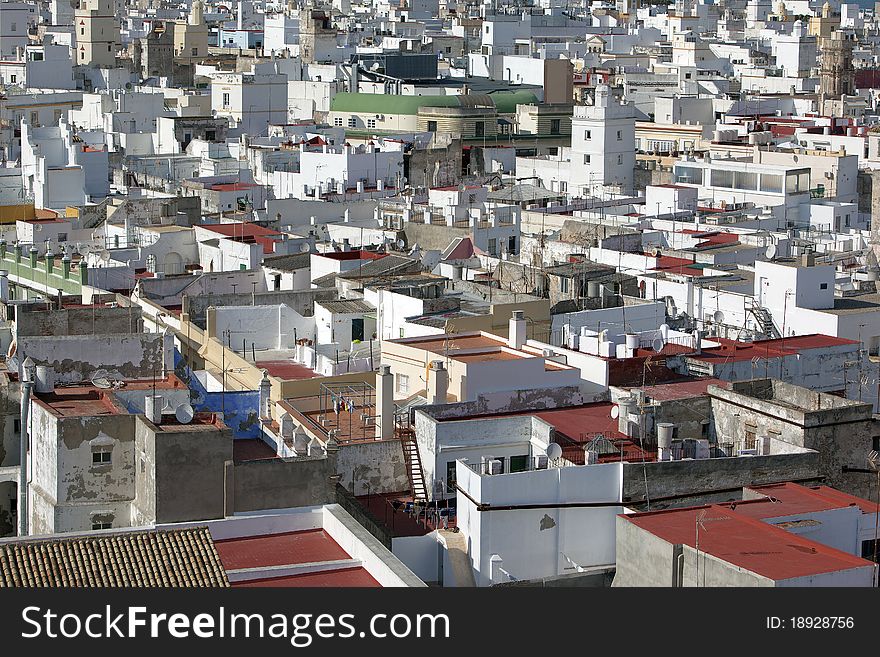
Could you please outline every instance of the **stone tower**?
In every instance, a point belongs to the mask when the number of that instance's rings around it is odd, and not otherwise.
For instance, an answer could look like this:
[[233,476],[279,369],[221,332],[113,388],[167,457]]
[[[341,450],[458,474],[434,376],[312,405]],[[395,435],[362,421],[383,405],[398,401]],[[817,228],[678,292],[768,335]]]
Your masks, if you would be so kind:
[[838,100],[843,96],[854,94],[853,40],[853,36],[836,30],[829,38],[821,39],[820,72],[820,108],[824,106],[826,100]]

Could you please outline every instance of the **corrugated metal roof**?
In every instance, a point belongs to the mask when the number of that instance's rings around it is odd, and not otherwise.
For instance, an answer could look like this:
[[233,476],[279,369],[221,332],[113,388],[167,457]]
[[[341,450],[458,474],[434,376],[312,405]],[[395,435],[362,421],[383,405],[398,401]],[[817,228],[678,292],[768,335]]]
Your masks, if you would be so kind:
[[350,300],[326,301],[318,301],[315,303],[335,314],[353,314],[371,312],[375,310],[372,306],[360,299],[354,299]]
[[0,587],[229,587],[228,580],[207,526],[186,529],[116,532],[66,538],[35,538],[12,541],[0,544]]

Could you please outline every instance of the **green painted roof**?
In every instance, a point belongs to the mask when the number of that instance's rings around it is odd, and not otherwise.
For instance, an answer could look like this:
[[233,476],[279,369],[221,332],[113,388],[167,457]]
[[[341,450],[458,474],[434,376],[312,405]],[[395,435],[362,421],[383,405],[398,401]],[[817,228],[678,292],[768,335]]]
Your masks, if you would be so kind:
[[[451,95],[432,95],[424,96],[402,95],[392,95],[342,92],[335,95],[330,104],[330,111],[361,113],[378,113],[416,115],[420,107],[461,107],[461,96]],[[515,113],[516,104],[538,104],[538,98],[530,91],[516,91],[514,92],[498,92],[487,95],[494,101],[498,113],[505,114]]]
[[458,107],[460,103],[457,96],[433,96],[392,95],[342,92],[335,95],[332,99],[330,105],[330,111],[338,111],[360,113],[380,113],[416,115],[420,107],[424,106],[433,107]]

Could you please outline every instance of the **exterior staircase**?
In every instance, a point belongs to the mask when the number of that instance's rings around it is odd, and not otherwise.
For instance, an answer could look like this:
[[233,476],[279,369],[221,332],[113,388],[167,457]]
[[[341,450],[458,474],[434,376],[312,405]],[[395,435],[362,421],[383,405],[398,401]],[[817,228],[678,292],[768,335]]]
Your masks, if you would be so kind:
[[772,316],[768,310],[753,300],[747,307],[755,319],[756,323],[762,332],[770,338],[776,338],[780,337],[780,333],[775,327]]
[[415,432],[410,421],[409,412],[395,415],[395,435],[401,442],[403,453],[411,490],[414,501],[426,503],[428,499],[427,489],[415,436]]

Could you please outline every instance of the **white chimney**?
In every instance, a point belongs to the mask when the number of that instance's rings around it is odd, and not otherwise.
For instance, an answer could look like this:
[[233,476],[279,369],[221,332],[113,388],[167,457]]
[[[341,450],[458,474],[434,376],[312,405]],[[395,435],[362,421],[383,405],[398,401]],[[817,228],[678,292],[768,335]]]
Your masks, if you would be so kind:
[[148,395],[145,399],[145,414],[148,420],[157,426],[161,424],[162,420],[162,411],[164,400],[161,395]]
[[428,385],[428,404],[446,404],[448,388],[448,371],[441,360],[431,361]]
[[268,376],[268,371],[263,369],[263,375],[259,385],[259,406],[261,419],[270,419],[270,404],[271,382]]
[[53,367],[42,365],[37,365],[35,369],[36,374],[35,379],[35,391],[38,393],[50,393],[54,392],[54,383],[55,373]]
[[512,349],[521,349],[526,341],[526,322],[523,310],[516,310],[512,312],[512,316],[509,322],[509,329],[508,346]]
[[388,365],[380,365],[376,378],[376,440],[392,439],[394,431],[394,417],[393,378]]
[[657,423],[658,461],[665,461],[672,460],[672,440],[674,429],[674,424],[670,423]]

